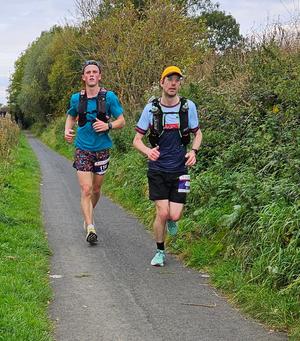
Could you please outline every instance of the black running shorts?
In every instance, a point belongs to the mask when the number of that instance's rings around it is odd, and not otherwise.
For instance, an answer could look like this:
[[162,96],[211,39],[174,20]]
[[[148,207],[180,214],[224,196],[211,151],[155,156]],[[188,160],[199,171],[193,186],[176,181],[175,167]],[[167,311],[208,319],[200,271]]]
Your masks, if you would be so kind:
[[157,200],[164,200],[166,199],[172,202],[181,203],[185,204],[186,200],[186,195],[189,191],[189,186],[190,184],[189,177],[186,172],[172,173],[150,170],[148,170],[147,177],[148,175],[149,193],[149,199],[154,201]]

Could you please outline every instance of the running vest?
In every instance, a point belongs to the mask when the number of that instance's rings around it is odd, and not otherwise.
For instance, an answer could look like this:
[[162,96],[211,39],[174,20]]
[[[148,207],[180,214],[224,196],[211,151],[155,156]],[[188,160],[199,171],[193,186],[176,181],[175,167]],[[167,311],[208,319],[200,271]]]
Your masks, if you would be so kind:
[[[150,144],[154,147],[158,145],[160,137],[164,131],[163,112],[160,105],[158,97],[152,100],[152,106],[151,111],[153,115],[153,120],[152,125],[150,128],[150,132],[148,136]],[[190,141],[190,134],[188,124],[188,103],[186,97],[180,97],[179,121],[179,129],[178,129],[181,139],[181,141],[184,146],[188,145]]]
[[[81,127],[85,125],[88,121],[95,122],[95,120],[88,120],[86,116],[87,116],[87,107],[88,99],[86,95],[86,91],[85,90],[81,90],[80,95],[78,109],[78,126]],[[107,91],[105,88],[101,88],[98,94],[96,99],[97,113],[97,119],[98,119],[106,123],[108,122],[108,118],[106,115],[106,97]]]

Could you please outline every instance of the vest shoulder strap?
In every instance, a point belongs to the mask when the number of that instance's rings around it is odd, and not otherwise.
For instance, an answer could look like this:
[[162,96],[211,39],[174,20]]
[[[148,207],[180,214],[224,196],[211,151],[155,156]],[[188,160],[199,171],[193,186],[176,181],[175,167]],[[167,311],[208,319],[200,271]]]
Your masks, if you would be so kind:
[[87,98],[85,90],[84,89],[80,91],[79,99],[78,112],[79,115],[86,113],[87,107]]
[[107,90],[105,88],[101,88],[99,92],[98,91],[97,100],[97,113],[101,114],[102,115],[106,113],[106,98]]
[[150,129],[154,134],[159,136],[162,134],[163,130],[163,112],[160,105],[159,100],[158,98],[154,98],[152,101],[152,106],[151,111],[153,115],[153,119],[151,129]]
[[180,106],[179,113],[180,125],[180,129],[181,133],[185,132],[186,133],[189,129],[188,124],[189,122],[188,117],[188,113],[189,109],[187,100],[185,97],[181,97],[180,100]]

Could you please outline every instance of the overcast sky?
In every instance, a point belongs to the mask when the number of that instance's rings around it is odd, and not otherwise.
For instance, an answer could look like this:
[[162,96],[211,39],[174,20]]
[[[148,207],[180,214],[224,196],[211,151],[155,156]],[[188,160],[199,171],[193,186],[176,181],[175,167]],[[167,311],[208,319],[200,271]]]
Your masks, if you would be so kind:
[[[1,15],[0,20],[0,103],[6,103],[6,89],[8,85],[10,76],[14,70],[14,62],[26,47],[39,36],[41,32],[49,29],[56,24],[63,25],[66,21],[71,22],[75,22],[75,4],[73,0],[0,0]],[[284,22],[297,13],[299,16],[299,4],[300,0],[219,0],[220,9],[233,15],[240,25],[241,32],[244,36],[254,30],[260,30],[266,26],[267,22],[279,21]]]

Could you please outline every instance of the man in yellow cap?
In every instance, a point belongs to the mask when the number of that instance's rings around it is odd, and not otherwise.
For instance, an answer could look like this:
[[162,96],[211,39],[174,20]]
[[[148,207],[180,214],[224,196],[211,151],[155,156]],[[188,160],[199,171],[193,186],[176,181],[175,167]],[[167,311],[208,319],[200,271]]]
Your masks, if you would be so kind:
[[[161,97],[154,99],[146,105],[136,126],[136,134],[133,143],[134,147],[148,158],[148,168],[149,198],[155,202],[156,211],[156,215],[153,226],[157,249],[151,263],[154,266],[164,266],[165,262],[165,241],[166,229],[171,236],[177,234],[177,221],[180,219],[186,199],[186,195],[189,191],[190,187],[190,181],[187,168],[193,166],[196,162],[196,155],[200,147],[202,139],[202,134],[199,128],[198,116],[195,104],[192,101],[178,95],[183,77],[181,70],[176,66],[169,66],[163,70],[160,80],[160,86],[162,89]],[[151,147],[149,147],[143,142],[143,138],[149,129],[150,132],[148,136]],[[189,149],[191,132],[194,136],[193,140]]]

